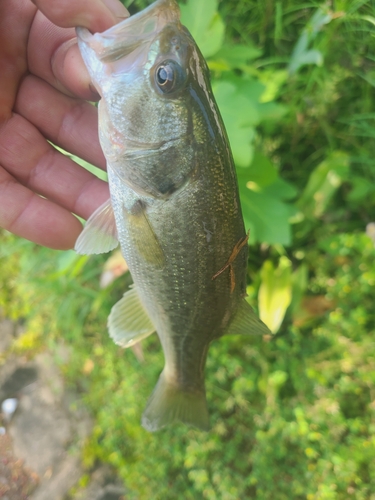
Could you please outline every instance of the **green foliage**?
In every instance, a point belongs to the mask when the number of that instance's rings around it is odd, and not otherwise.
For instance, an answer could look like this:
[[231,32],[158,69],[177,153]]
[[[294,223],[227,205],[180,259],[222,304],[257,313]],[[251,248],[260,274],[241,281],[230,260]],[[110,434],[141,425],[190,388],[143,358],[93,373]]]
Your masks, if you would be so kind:
[[344,180],[348,180],[349,168],[349,163],[348,154],[336,151],[331,154],[313,170],[303,191],[298,201],[298,206],[304,214],[306,218],[311,218],[321,217],[325,212],[332,197]]
[[[356,233],[327,237],[307,255],[307,261],[315,263],[316,276],[309,283],[309,292],[324,291],[336,304],[325,321],[308,328],[291,327],[272,341],[230,337],[224,338],[212,345],[207,366],[207,390],[213,428],[207,435],[178,425],[152,435],[139,426],[139,417],[162,365],[162,357],[156,337],[143,342],[145,362],[138,361],[131,350],[122,351],[103,333],[110,300],[105,300],[97,310],[94,302],[90,302],[91,310],[82,332],[69,339],[70,319],[60,318],[58,328],[51,329],[53,315],[61,308],[72,307],[66,292],[73,287],[71,269],[61,266],[57,273],[42,280],[43,287],[35,287],[38,271],[32,272],[26,259],[19,262],[26,246],[8,236],[2,243],[13,244],[13,255],[18,264],[19,277],[14,292],[32,294],[45,323],[45,339],[53,346],[51,336],[56,336],[62,325],[64,341],[75,342],[65,371],[68,380],[81,388],[84,400],[96,415],[96,427],[85,449],[84,459],[88,468],[97,459],[105,460],[117,468],[131,491],[129,498],[156,498],[174,498],[181,493],[187,498],[244,498],[274,499],[277,486],[277,498],[345,499],[349,488],[355,498],[368,498],[374,487],[374,406],[372,394],[375,389],[374,365],[375,347],[368,333],[374,329],[373,297],[375,248],[369,237]],[[87,263],[74,274],[88,292],[97,279],[98,263],[96,259]],[[46,301],[45,282],[54,283],[53,298],[59,297],[59,304]],[[58,268],[62,253],[50,252],[48,266]],[[32,262],[40,267],[44,260],[43,249],[36,250],[28,243],[27,250],[42,253]],[[76,293],[77,309],[88,303],[85,297]],[[87,360],[92,362],[92,370],[86,370]]]
[[325,24],[329,23],[332,19],[332,14],[329,10],[327,5],[323,5],[317,9],[309,22],[303,30],[301,35],[294,48],[291,57],[288,67],[290,74],[296,73],[301,66],[308,64],[315,64],[319,66],[323,65],[323,55],[319,50],[313,49],[309,49],[309,45],[313,42],[319,32]]
[[181,5],[181,22],[188,27],[193,36],[205,57],[209,57],[216,53],[220,48],[223,42],[225,27],[223,22],[217,11],[217,0],[207,0],[204,2],[193,0]]
[[272,333],[276,333],[279,329],[285,316],[285,313],[291,302],[292,296],[292,283],[291,262],[286,256],[282,256],[277,268],[274,267],[272,261],[268,260],[264,262],[260,272],[261,284],[258,297],[259,303],[259,315],[263,322],[268,326]]
[[375,498],[375,382],[374,241],[364,233],[366,225],[375,220],[374,120],[375,44],[373,34],[375,14],[372,2],[341,0],[328,7],[322,2],[227,0],[206,2],[187,0],[182,14],[208,59],[214,89],[233,147],[245,220],[250,232],[248,300],[258,308],[275,333],[262,339],[227,336],[211,344],[205,377],[213,430],[205,434],[177,425],[150,435],[140,425],[140,415],[164,364],[156,335],[143,341],[143,353],[117,348],[106,334],[106,319],[110,309],[131,282],[127,274],[105,290],[99,290],[99,278],[106,256],[80,257],[71,252],[53,252],[22,241],[6,233],[1,235],[0,258],[1,271],[0,307],[6,315],[26,321],[24,342],[11,348],[32,354],[43,346],[64,342],[72,348],[69,361],[60,361],[68,381],[80,390],[95,419],[94,432],[87,442],[83,458],[88,470],[98,459],[112,464],[127,484],[130,499],[154,498],[292,500],[370,500]]

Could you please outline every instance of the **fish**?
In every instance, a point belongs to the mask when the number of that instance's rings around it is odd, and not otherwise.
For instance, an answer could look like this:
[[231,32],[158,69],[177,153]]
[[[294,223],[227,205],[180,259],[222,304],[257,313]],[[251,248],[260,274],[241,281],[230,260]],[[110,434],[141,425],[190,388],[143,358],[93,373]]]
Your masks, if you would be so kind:
[[165,365],[142,416],[142,427],[152,432],[174,422],[181,422],[202,430],[210,429],[204,377],[205,365],[210,343],[226,334],[269,334],[268,330],[245,299],[248,250],[248,239],[242,215],[235,169],[226,131],[211,89],[208,66],[188,29],[181,24],[178,4],[173,0],[158,0],[142,11],[126,19],[104,32],[92,34],[85,28],[77,28],[78,45],[93,83],[101,97],[99,104],[99,138],[107,163],[110,199],[92,214],[76,242],[76,252],[84,254],[109,252],[119,244],[133,279],[133,285],[113,307],[108,318],[108,332],[117,345],[128,348],[156,331],[164,353]]

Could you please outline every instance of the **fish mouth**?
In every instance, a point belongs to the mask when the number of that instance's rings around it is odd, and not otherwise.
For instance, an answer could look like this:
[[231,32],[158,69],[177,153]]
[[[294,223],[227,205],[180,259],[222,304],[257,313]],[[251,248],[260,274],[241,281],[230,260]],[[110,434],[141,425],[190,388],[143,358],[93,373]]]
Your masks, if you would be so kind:
[[88,29],[81,27],[76,28],[77,37],[79,42],[89,46],[95,53],[97,58],[103,63],[115,61],[129,54],[142,45],[151,41],[163,28],[166,24],[179,21],[180,17],[180,13],[179,8],[175,0],[157,0],[147,8],[115,25],[102,33],[91,34]]

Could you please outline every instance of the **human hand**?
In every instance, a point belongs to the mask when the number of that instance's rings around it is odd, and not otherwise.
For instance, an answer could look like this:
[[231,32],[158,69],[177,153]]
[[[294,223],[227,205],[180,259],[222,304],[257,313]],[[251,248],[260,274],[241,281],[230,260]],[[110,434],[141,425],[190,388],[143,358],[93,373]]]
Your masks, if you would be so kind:
[[100,168],[105,169],[105,160],[98,141],[96,108],[87,102],[98,99],[80,55],[75,39],[74,26],[84,26],[92,32],[104,31],[129,15],[119,0],[32,0],[7,0],[0,3],[0,227],[42,245],[57,249],[71,249],[83,227],[73,213],[87,219],[95,209],[109,198],[108,185],[50,146],[49,141],[95,165]]

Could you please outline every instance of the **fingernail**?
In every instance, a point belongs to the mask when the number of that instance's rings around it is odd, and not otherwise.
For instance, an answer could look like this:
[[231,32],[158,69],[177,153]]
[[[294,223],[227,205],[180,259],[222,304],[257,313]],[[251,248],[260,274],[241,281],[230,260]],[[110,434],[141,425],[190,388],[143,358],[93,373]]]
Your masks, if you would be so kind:
[[129,17],[130,15],[129,13],[122,3],[118,0],[102,0],[102,1],[115,17],[119,19],[123,19]]

